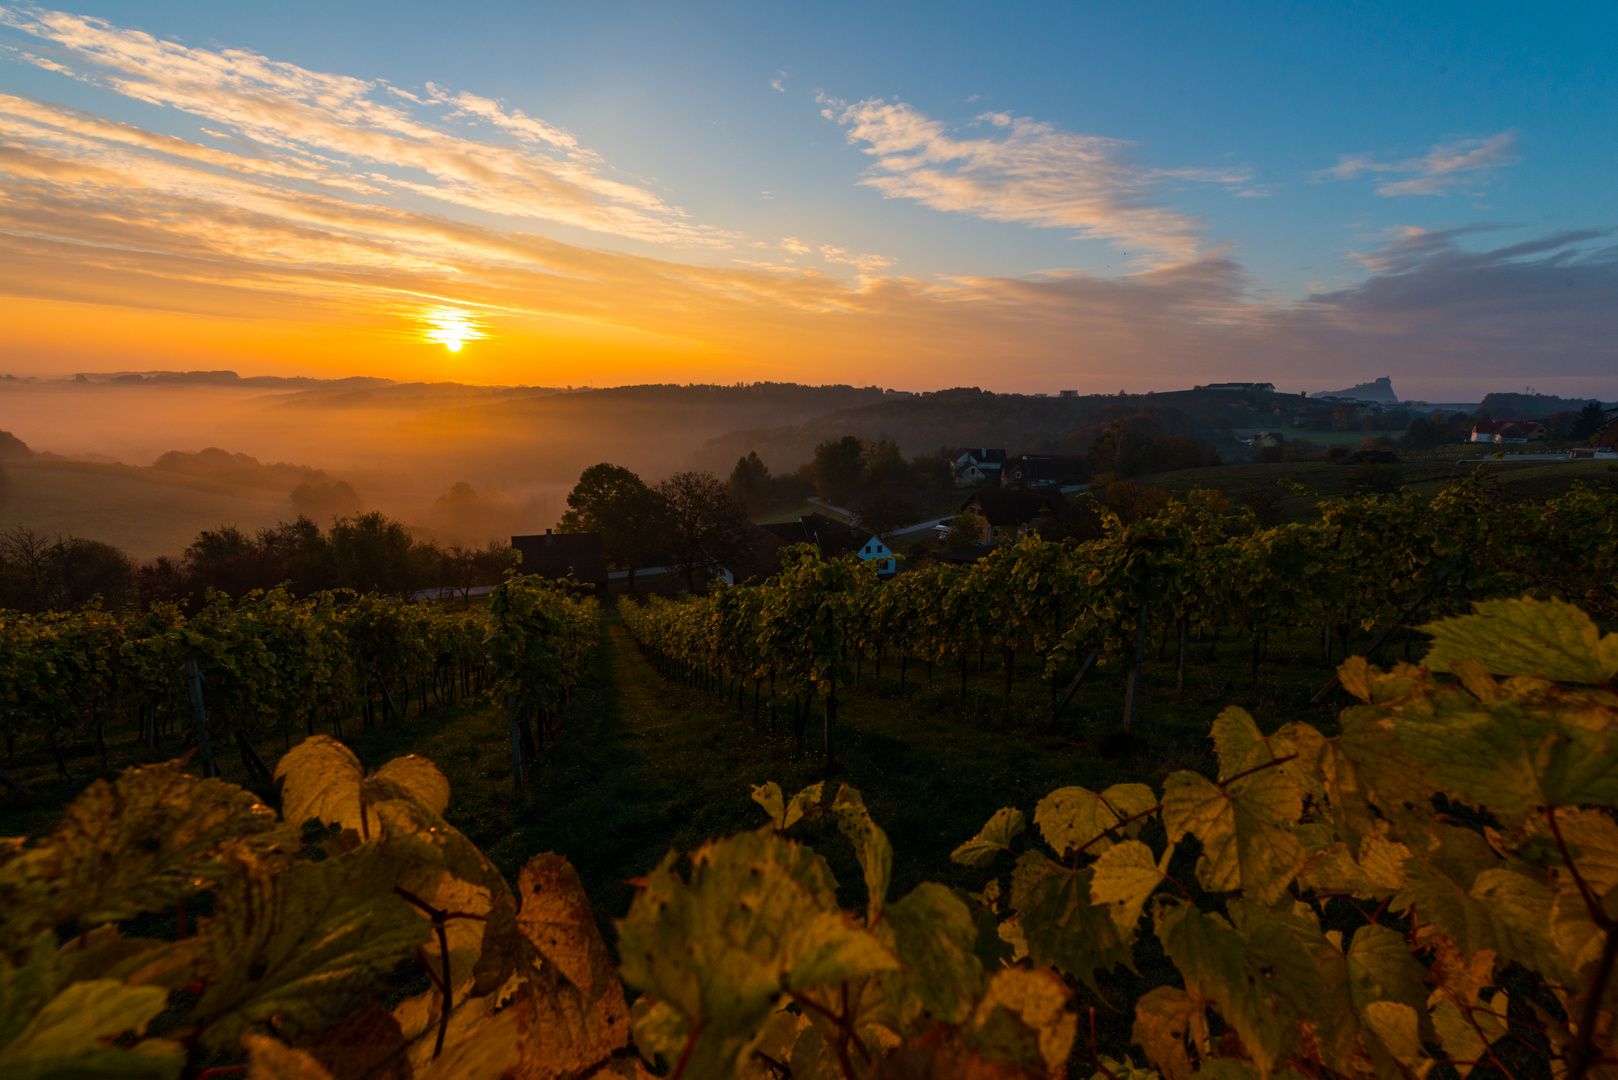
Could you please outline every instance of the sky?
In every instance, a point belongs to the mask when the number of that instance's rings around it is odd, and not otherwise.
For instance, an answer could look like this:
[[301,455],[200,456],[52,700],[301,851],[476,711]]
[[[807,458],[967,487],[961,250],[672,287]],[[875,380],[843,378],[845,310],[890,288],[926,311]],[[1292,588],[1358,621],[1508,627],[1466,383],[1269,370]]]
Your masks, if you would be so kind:
[[1332,390],[1388,374],[1402,395],[1446,402],[1506,389],[1618,398],[1618,14],[1611,5],[1309,3],[537,4],[84,2],[63,10],[0,1],[0,372],[41,375],[165,368],[556,385],[777,380],[1039,392],[1167,389],[1207,381],[1264,379],[1288,390]]

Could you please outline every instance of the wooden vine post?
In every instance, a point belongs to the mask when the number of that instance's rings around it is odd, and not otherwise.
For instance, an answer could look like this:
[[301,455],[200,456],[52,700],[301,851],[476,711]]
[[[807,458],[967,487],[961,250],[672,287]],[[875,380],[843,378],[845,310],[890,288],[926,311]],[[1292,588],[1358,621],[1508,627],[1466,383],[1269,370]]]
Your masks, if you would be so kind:
[[186,651],[185,671],[189,697],[192,709],[198,746],[206,777],[217,778],[220,774],[214,758],[209,737],[208,726],[203,693],[203,679],[197,662],[195,649]]

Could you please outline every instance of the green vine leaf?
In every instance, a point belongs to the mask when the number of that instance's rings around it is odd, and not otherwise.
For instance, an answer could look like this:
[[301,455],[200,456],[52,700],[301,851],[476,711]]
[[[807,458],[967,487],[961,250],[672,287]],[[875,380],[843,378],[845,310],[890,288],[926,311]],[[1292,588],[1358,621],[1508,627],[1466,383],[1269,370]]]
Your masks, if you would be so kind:
[[1539,600],[1527,598],[1491,600],[1474,603],[1474,614],[1444,619],[1419,628],[1434,639],[1423,665],[1434,671],[1451,671],[1459,662],[1474,661],[1495,675],[1528,676],[1554,681],[1600,685],[1609,683],[1618,672],[1618,634],[1601,635],[1594,621],[1580,609],[1559,599]]
[[1022,811],[1014,808],[1003,808],[996,812],[975,837],[956,848],[951,854],[951,860],[962,865],[975,866],[985,866],[1002,852],[1010,852],[1011,841],[1025,830],[1026,822]]

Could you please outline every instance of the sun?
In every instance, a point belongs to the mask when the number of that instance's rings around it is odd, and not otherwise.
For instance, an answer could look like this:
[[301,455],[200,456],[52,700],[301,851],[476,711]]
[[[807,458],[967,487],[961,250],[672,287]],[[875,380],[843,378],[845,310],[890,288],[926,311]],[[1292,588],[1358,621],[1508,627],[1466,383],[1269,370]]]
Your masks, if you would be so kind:
[[415,316],[424,324],[421,338],[425,341],[444,345],[448,351],[458,353],[468,341],[482,339],[488,336],[474,314],[463,309],[442,306],[422,310]]

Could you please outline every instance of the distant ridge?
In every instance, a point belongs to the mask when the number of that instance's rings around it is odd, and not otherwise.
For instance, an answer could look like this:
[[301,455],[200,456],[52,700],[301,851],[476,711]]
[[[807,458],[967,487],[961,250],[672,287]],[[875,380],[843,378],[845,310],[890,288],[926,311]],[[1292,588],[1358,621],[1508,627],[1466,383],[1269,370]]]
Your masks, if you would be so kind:
[[1577,412],[1590,402],[1599,400],[1593,397],[1569,398],[1533,393],[1490,393],[1482,400],[1481,407],[1489,411],[1492,416],[1528,419],[1542,419],[1559,412]]
[[1400,400],[1392,388],[1391,377],[1384,376],[1371,382],[1362,383],[1350,388],[1342,390],[1317,392],[1308,396],[1315,398],[1343,398],[1389,405],[1398,404]]
[[73,382],[125,386],[149,384],[154,385],[237,386],[244,387],[301,389],[319,387],[365,388],[392,385],[394,380],[375,377],[356,376],[334,379],[325,379],[302,376],[255,376],[243,377],[231,370],[197,371],[163,371],[98,373],[80,373],[74,376]]

